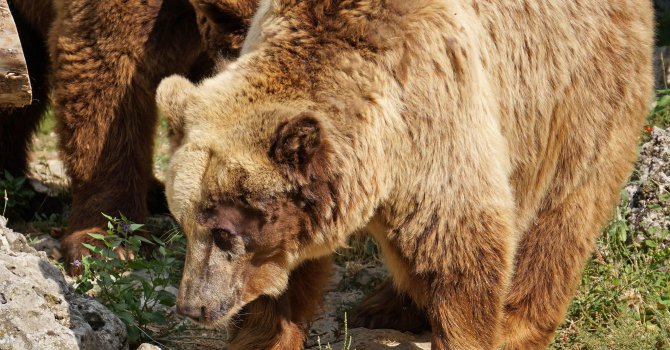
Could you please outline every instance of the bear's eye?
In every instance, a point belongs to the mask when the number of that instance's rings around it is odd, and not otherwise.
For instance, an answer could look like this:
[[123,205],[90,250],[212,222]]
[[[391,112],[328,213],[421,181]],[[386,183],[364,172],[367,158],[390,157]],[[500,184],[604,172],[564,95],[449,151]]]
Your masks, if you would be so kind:
[[211,234],[214,242],[218,248],[224,251],[231,251],[233,247],[234,242],[233,241],[236,235],[235,233],[228,229],[224,228],[211,228]]

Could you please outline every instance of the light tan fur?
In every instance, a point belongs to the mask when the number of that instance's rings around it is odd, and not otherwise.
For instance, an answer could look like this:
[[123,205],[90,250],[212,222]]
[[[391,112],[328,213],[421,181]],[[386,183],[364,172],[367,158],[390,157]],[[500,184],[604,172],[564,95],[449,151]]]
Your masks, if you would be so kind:
[[[207,323],[224,323],[243,307],[255,308],[268,294],[280,311],[271,323],[286,326],[270,330],[260,322],[245,322],[242,329],[255,329],[266,338],[260,347],[273,348],[309,316],[297,311],[314,305],[318,289],[296,303],[285,296],[299,291],[289,281],[301,280],[304,286],[319,277],[309,273],[292,274],[342,246],[351,233],[367,227],[379,241],[397,287],[425,311],[433,330],[433,349],[492,349],[504,343],[507,350],[545,348],[562,319],[593,243],[616,202],[618,191],[631,170],[637,139],[651,96],[652,3],[629,0],[568,2],[429,0],[266,0],[261,3],[238,60],[224,67],[218,75],[195,86],[176,76],[161,82],[157,102],[183,137],[172,161],[166,184],[169,206],[188,236],[189,249],[179,303],[193,317]],[[243,348],[245,332],[239,332],[231,347]],[[301,348],[297,342],[280,348]]]

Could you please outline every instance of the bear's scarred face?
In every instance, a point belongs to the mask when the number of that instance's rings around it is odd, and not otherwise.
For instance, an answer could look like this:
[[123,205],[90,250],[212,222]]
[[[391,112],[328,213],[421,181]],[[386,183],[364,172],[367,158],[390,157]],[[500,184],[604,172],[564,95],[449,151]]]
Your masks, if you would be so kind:
[[195,230],[188,234],[188,247],[186,265],[180,289],[178,301],[178,311],[204,324],[219,324],[224,323],[245,305],[261,295],[278,296],[285,288],[288,277],[287,270],[287,253],[294,249],[292,239],[285,239],[279,234],[297,230],[292,225],[293,220],[280,220],[268,221],[268,212],[261,211],[244,204],[227,201],[199,210],[196,219]]
[[[291,270],[303,261],[329,252],[319,234],[328,219],[322,213],[331,213],[335,194],[331,182],[334,177],[327,173],[331,153],[322,122],[314,113],[274,110],[261,112],[273,114],[275,122],[261,125],[244,125],[240,122],[222,129],[216,138],[198,138],[203,129],[212,134],[206,120],[190,121],[182,116],[184,104],[177,93],[162,103],[166,93],[175,89],[187,90],[193,87],[181,79],[173,79],[163,83],[159,89],[159,105],[173,126],[175,151],[166,179],[166,192],[171,210],[187,237],[187,256],[178,298],[178,312],[206,325],[224,325],[247,304],[262,295],[278,297],[286,290]],[[239,130],[254,130],[248,133]]]

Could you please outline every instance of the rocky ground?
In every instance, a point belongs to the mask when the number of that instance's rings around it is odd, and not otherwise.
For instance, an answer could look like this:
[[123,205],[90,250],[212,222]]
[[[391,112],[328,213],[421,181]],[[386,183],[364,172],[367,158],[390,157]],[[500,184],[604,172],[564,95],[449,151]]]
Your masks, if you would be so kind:
[[46,254],[31,247],[24,236],[7,228],[5,219],[0,216],[0,349],[79,349],[113,350],[127,348],[125,325],[113,314],[94,299],[76,294],[59,269],[50,262]]
[[645,235],[639,234],[634,240],[639,244],[648,238],[654,238],[666,244],[670,243],[670,236],[665,235],[664,230],[670,229],[670,129],[666,130],[654,127],[650,136],[650,140],[641,147],[639,160],[635,172],[625,190],[629,199],[623,218],[639,231],[649,233]]

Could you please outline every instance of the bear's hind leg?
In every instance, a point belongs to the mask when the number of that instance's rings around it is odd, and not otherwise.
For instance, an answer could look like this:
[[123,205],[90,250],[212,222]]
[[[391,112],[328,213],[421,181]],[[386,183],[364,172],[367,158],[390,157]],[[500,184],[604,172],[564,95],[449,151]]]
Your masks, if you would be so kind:
[[539,214],[536,223],[520,239],[515,262],[515,270],[509,293],[506,299],[503,332],[505,336],[505,350],[543,349],[550,343],[557,328],[563,320],[570,302],[579,284],[584,265],[589,257],[595,241],[612,210],[618,197],[619,181],[613,180],[606,182],[598,175],[596,179],[565,196],[563,200],[551,204]]
[[325,257],[319,259],[307,261],[291,272],[287,291],[280,298],[261,297],[248,305],[242,310],[238,329],[233,329],[233,334],[228,349],[235,350],[257,349],[262,350],[298,350],[303,349],[306,336],[307,324],[313,317],[321,304],[324,290],[329,283],[332,261],[330,257]]
[[512,264],[512,252],[515,237],[513,227],[509,224],[512,210],[508,207],[478,207],[472,206],[469,213],[456,214],[434,210],[432,215],[415,214],[408,220],[400,220],[402,226],[396,227],[390,226],[385,236],[380,236],[381,231],[372,232],[380,242],[384,259],[393,275],[396,286],[407,293],[416,304],[424,310],[433,332],[431,349],[491,349],[500,342],[499,332],[503,313],[503,303],[507,290]]
[[432,327],[432,349],[440,350],[453,349],[493,349],[500,341],[500,328],[503,312],[503,303],[507,290],[512,265],[513,229],[504,218],[504,212],[484,212],[443,225],[432,225],[434,232],[421,234],[414,254],[405,256],[410,257],[413,268],[413,279],[418,287],[409,288],[408,292],[416,302],[425,308]]

